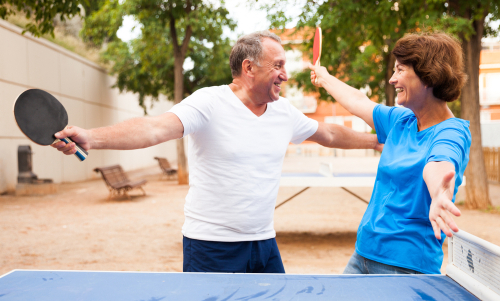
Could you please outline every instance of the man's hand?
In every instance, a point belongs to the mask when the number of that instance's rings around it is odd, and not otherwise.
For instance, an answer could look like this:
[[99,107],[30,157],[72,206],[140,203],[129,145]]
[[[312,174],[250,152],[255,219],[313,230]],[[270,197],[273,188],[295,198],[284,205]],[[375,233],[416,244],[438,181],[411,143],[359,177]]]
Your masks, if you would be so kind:
[[77,143],[83,148],[87,151],[91,148],[89,134],[87,130],[74,126],[68,126],[63,130],[55,134],[56,138],[60,139],[68,137],[75,142],[67,144],[61,141],[52,144],[51,146],[62,152],[67,155],[71,155],[76,153],[77,149],[75,143]]
[[376,147],[375,145],[374,150],[381,152],[383,151],[384,146],[385,145],[377,142]]
[[[453,219],[452,214],[459,217],[461,214],[460,210],[454,205],[452,201],[454,189],[454,180],[455,172],[451,170],[445,173],[435,191],[431,193],[432,201],[430,208],[429,217],[436,238],[441,240],[441,230],[449,237],[453,236],[451,230],[455,232],[460,231]],[[424,168],[424,174],[426,172]]]

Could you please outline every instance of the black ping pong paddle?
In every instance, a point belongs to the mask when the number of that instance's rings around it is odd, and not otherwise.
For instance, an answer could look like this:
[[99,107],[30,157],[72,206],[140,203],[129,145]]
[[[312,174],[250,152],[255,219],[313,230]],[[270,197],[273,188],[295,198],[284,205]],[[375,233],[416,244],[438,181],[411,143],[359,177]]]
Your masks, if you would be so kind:
[[[54,134],[64,129],[68,123],[68,115],[63,105],[53,96],[48,92],[38,89],[29,89],[20,94],[14,104],[14,113],[15,119],[21,131],[32,141],[40,145],[50,145],[57,141],[62,141],[67,144],[73,142],[70,138],[56,139]],[[76,144],[77,151],[75,154],[81,161],[85,160],[88,154],[82,147]]]

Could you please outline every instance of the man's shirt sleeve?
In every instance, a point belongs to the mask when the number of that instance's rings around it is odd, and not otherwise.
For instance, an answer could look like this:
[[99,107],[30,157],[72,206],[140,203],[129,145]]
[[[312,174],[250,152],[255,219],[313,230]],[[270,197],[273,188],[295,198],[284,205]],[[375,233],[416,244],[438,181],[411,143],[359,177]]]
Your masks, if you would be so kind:
[[293,132],[291,142],[295,144],[299,144],[314,134],[318,129],[318,125],[319,125],[317,121],[306,116],[295,107],[290,104],[292,117],[293,127]]
[[183,137],[188,135],[194,133],[205,126],[209,122],[213,108],[212,98],[210,94],[200,89],[179,103],[173,106],[168,112],[174,113],[182,122],[184,129]]

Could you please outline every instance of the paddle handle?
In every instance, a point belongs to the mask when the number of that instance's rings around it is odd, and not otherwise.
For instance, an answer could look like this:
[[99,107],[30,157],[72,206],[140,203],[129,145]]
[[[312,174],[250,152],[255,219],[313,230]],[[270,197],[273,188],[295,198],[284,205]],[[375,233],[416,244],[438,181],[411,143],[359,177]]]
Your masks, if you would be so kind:
[[[84,161],[87,158],[88,154],[79,144],[75,143],[76,144],[77,152],[75,153],[75,157],[76,155],[80,161]],[[65,137],[67,138],[58,139],[68,144],[74,141],[70,140],[72,139]]]
[[[318,56],[318,59],[316,61],[315,66],[319,67],[320,65],[320,59]],[[318,79],[316,76],[315,81],[316,86],[318,83]]]

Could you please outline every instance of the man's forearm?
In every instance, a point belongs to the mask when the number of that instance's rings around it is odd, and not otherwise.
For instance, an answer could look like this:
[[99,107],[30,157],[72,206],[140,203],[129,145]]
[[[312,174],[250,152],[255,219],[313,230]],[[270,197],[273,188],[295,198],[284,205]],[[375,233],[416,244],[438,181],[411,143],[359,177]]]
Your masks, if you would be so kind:
[[333,124],[332,123],[331,128],[333,138],[330,144],[324,146],[345,149],[375,149],[379,145],[377,137],[375,134],[361,133],[353,130],[347,127]]
[[154,117],[145,117],[135,118],[121,122],[112,126],[92,129],[88,130],[89,140],[91,149],[113,149],[126,150],[144,148],[148,147],[173,139],[182,138],[183,128],[181,122],[173,113],[167,113],[171,115],[166,118],[162,115]]
[[383,147],[378,141],[377,136],[373,134],[361,133],[353,130],[344,126],[333,124],[328,124],[320,122],[317,132],[309,138],[307,140],[316,142],[326,147],[346,149],[376,149],[381,151]]

